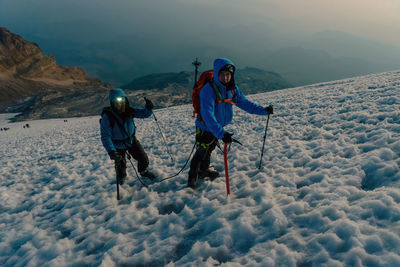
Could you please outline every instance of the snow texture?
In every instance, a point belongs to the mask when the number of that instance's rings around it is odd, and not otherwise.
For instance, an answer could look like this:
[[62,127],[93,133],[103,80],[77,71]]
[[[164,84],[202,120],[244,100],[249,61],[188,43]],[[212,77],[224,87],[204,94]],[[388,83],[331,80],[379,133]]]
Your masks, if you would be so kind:
[[[197,191],[187,188],[187,169],[175,178],[160,183],[143,180],[149,185],[146,189],[136,179],[132,167],[128,167],[129,180],[121,189],[122,200],[117,201],[114,168],[99,139],[99,117],[41,120],[29,122],[31,128],[23,128],[24,123],[6,123],[7,114],[1,116],[0,126],[11,130],[0,132],[0,266],[276,266],[400,266],[400,71],[389,72],[255,95],[248,97],[261,105],[273,104],[276,112],[270,119],[262,171],[258,170],[266,117],[251,115],[235,108],[233,124],[227,127],[244,146],[232,145],[228,156],[231,188],[231,196],[227,198],[222,153],[217,150],[213,153],[212,164],[222,175],[214,181],[201,180]],[[192,148],[194,139],[194,124],[191,104],[155,111],[176,162],[171,163],[153,118],[136,121],[137,135],[149,155],[152,170],[161,178],[174,174],[183,166]]]

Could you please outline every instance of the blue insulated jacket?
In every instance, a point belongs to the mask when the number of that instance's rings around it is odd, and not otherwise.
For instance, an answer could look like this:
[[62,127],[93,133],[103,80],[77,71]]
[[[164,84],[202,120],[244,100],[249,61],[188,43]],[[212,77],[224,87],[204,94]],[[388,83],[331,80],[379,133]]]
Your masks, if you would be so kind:
[[[117,97],[126,97],[127,109],[124,116],[120,116],[110,108],[106,108],[108,112],[105,112],[102,116],[100,129],[101,131],[101,140],[103,145],[108,153],[117,149],[126,149],[133,144],[133,136],[135,133],[135,129],[134,118],[146,118],[152,115],[152,111],[147,109],[135,109],[131,108],[125,94],[122,89],[118,88],[110,90],[109,97],[110,102]],[[111,113],[114,117],[114,122],[111,126],[109,115],[108,117],[107,113]],[[116,119],[124,127],[124,131],[120,128]]]
[[[220,140],[226,132],[223,127],[231,123],[233,115],[232,104],[223,102],[216,105],[216,95],[211,84],[207,83],[202,89],[200,93],[200,114],[202,121],[198,119],[196,121],[196,126],[206,131],[210,132]],[[234,96],[232,96],[231,89],[227,89],[219,80],[219,71],[226,65],[234,65],[230,60],[223,58],[219,58],[214,61],[214,82],[218,87],[221,94],[222,98],[226,99],[234,97],[233,101],[235,102],[238,107],[251,114],[264,115],[268,115],[264,108],[248,100],[234,83],[234,75],[232,75],[232,80],[231,85],[233,86]]]

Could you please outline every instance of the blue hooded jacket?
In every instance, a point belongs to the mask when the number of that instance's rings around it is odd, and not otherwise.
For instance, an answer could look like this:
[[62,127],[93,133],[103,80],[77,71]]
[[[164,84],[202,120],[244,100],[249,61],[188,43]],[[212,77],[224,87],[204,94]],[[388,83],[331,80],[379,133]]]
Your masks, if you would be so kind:
[[[223,127],[231,123],[233,116],[232,104],[223,102],[216,105],[216,94],[211,84],[207,83],[202,89],[200,93],[200,114],[202,121],[198,119],[196,121],[196,126],[205,131],[211,132],[216,138],[221,139],[226,132]],[[232,79],[229,86],[233,88],[234,96],[232,96],[231,88],[227,89],[219,80],[219,71],[226,65],[234,65],[230,60],[223,58],[219,58],[214,61],[214,82],[218,87],[221,96],[225,99],[232,98],[238,107],[252,114],[263,115],[268,115],[264,108],[248,100],[235,84],[234,75],[232,73]]]
[[110,90],[109,97],[110,105],[114,98],[119,97],[124,97],[126,100],[126,112],[122,116],[113,111],[112,108],[107,108],[108,112],[112,113],[114,120],[118,120],[124,128],[124,130],[120,128],[116,121],[111,125],[109,116],[105,112],[102,116],[100,129],[101,131],[101,140],[103,145],[108,153],[117,149],[126,149],[133,144],[135,131],[135,126],[133,118],[146,118],[152,115],[152,110],[144,109],[134,109],[129,107],[129,103],[126,95],[123,90],[119,88],[117,88]]

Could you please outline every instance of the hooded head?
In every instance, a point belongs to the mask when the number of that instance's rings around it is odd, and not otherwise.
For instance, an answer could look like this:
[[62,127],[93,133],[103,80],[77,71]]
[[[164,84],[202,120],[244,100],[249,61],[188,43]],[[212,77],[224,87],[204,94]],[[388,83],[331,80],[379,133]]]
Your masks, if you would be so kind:
[[120,114],[125,112],[126,108],[128,105],[128,100],[125,93],[124,92],[121,88],[113,88],[115,89],[111,89],[109,93],[109,98],[110,104],[114,111],[115,111]]
[[[214,62],[214,69],[213,67],[214,73],[214,81],[217,85],[221,86],[222,85],[228,87],[233,87],[235,84],[234,76],[235,68],[234,64],[228,59],[224,58],[217,58]],[[219,76],[222,71],[226,71],[230,73],[231,74],[231,78],[229,83],[228,84],[224,84],[220,81],[220,77]]]
[[124,92],[121,88],[113,88],[115,89],[111,89],[109,93],[109,99],[110,103],[117,100],[116,99],[117,97],[126,98],[126,94]]

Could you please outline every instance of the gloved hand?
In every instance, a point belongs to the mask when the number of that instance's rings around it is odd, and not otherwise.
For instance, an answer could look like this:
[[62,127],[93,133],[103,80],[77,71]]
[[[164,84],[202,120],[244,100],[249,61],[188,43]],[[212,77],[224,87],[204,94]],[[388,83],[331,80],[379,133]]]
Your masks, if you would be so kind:
[[152,110],[154,107],[153,103],[152,102],[152,101],[145,97],[144,98],[146,102],[145,107],[145,108],[149,110]]
[[114,150],[109,153],[110,159],[115,161],[116,163],[122,161],[123,159],[123,157],[116,151]]
[[273,109],[273,107],[274,106],[270,105],[264,108],[265,110],[268,114],[274,114]]
[[224,143],[232,143],[233,141],[232,139],[233,133],[230,133],[226,132],[223,137],[222,139]]

